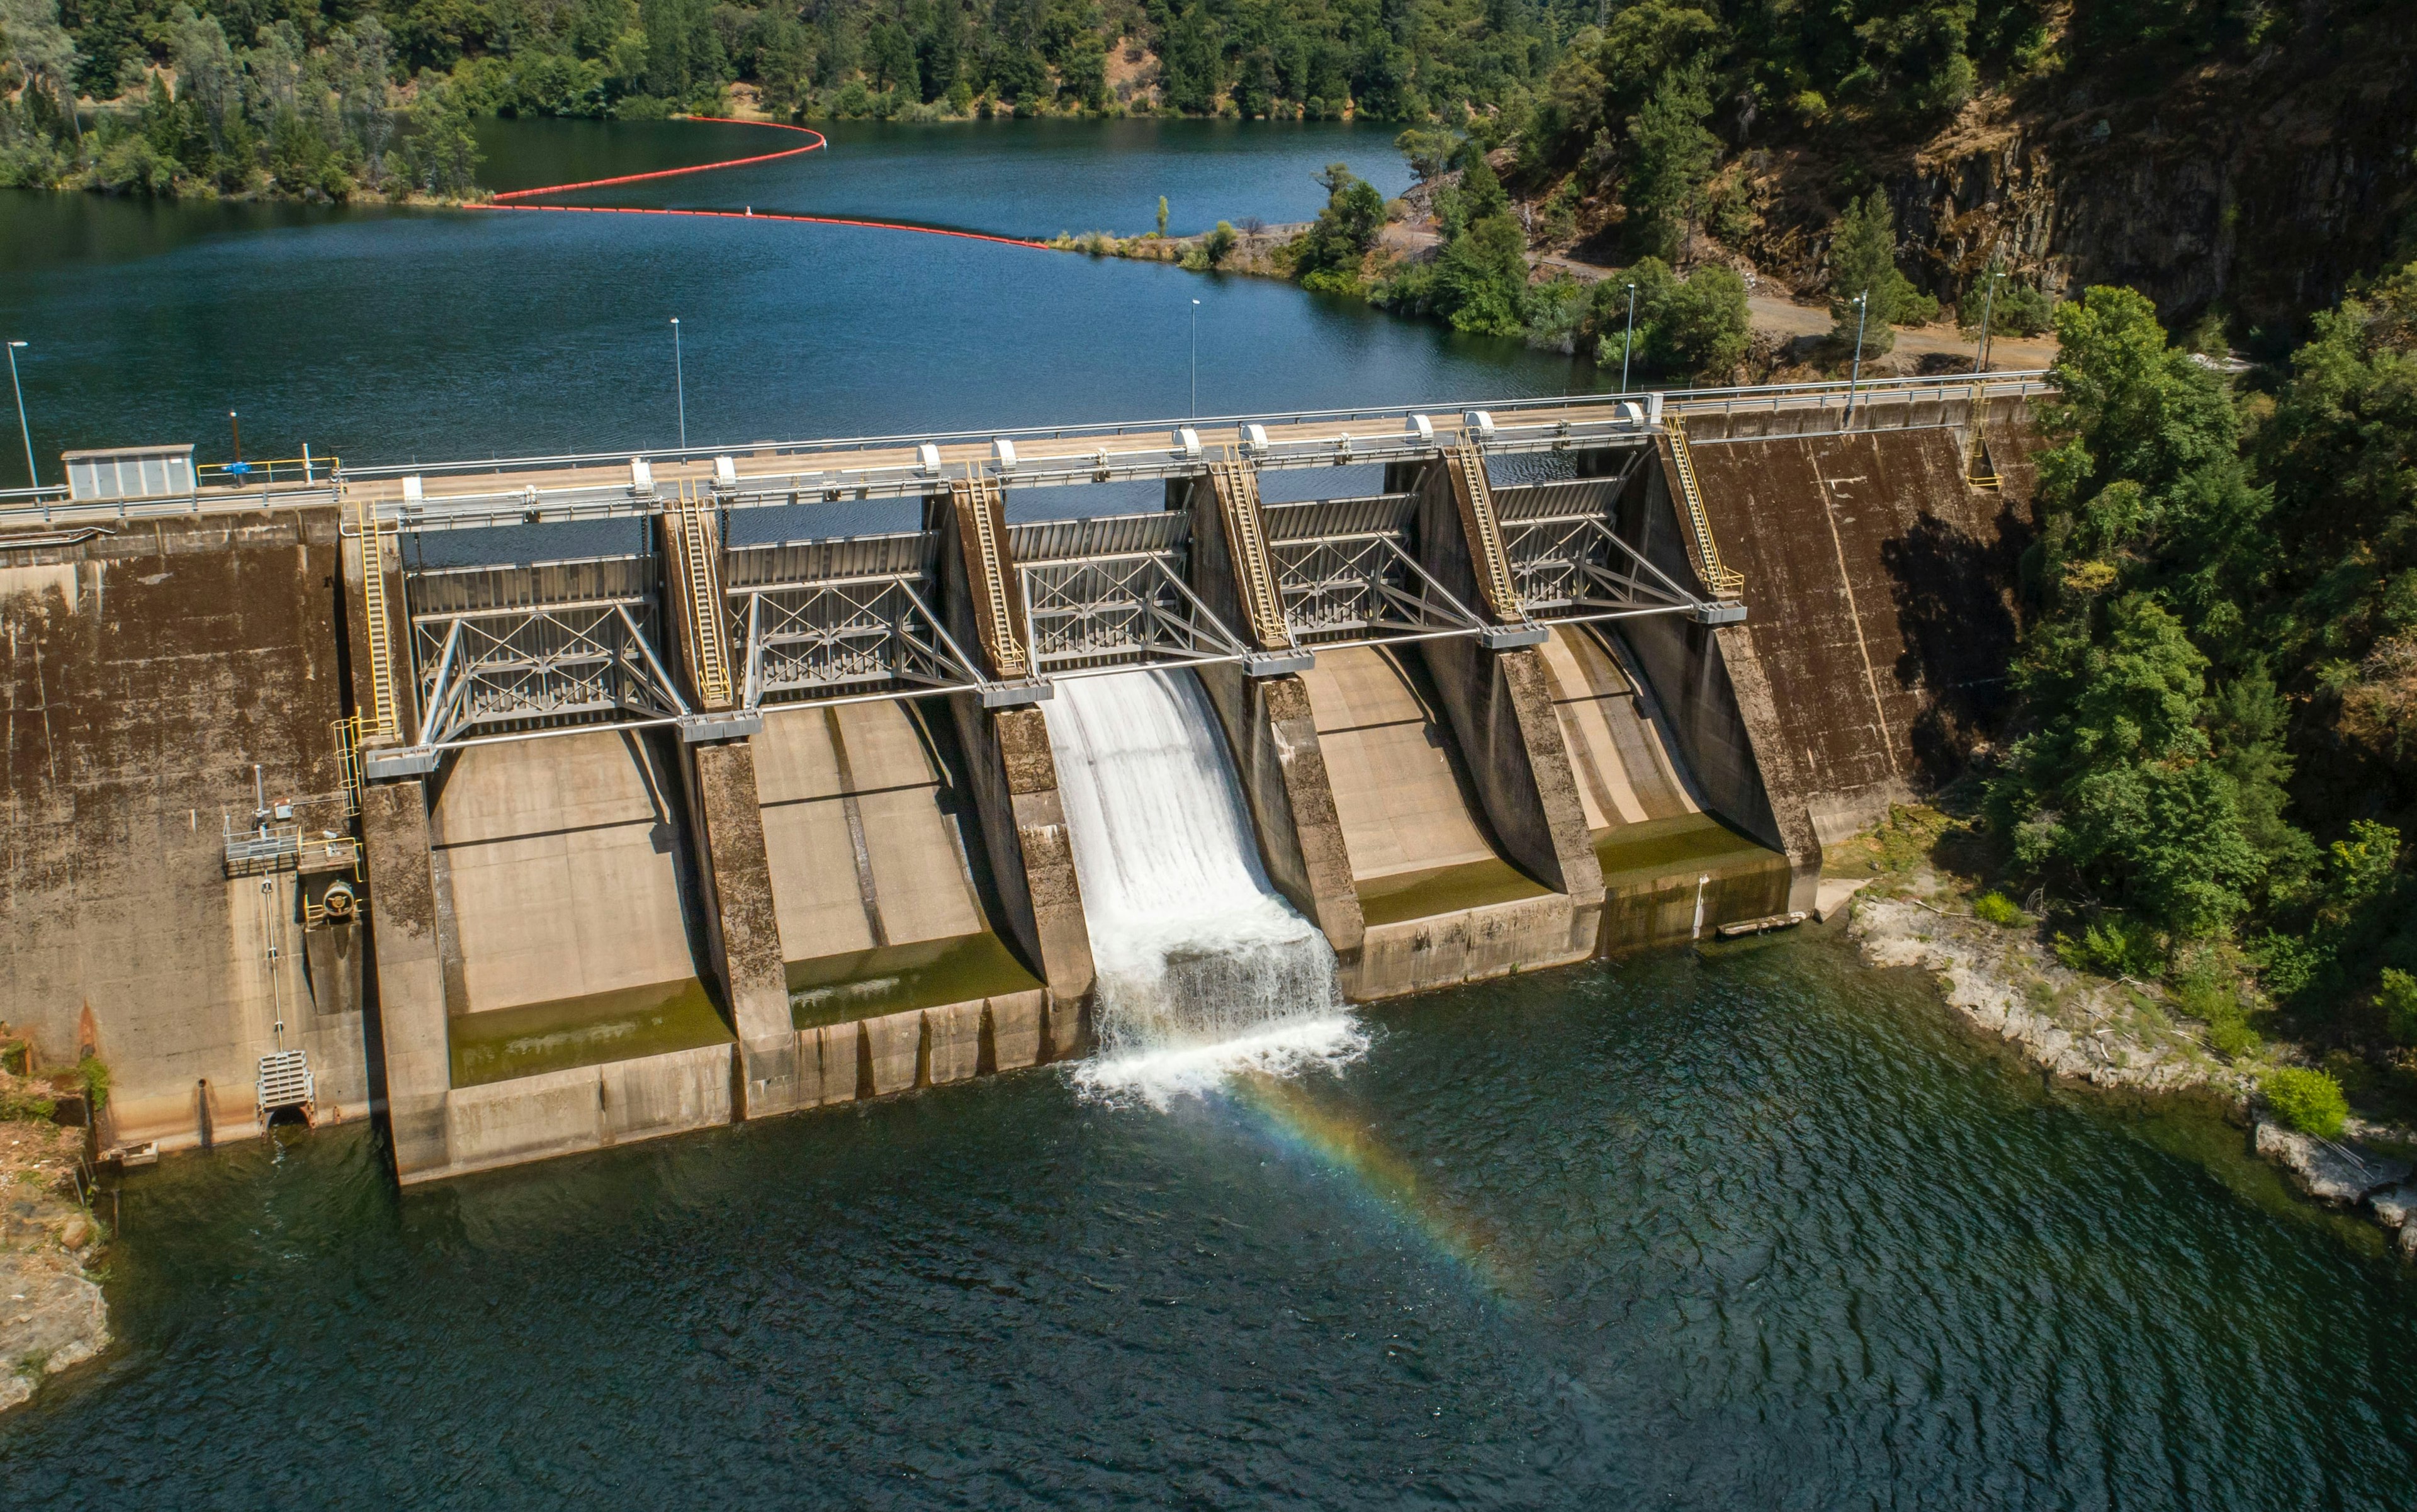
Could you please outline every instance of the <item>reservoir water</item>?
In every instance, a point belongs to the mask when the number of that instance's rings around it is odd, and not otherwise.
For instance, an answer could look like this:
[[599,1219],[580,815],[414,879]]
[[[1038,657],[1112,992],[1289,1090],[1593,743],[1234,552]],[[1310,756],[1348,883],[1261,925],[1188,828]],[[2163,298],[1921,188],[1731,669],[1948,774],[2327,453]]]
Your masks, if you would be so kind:
[[[2417,1464],[2417,1286],[2368,1227],[2299,1203],[2213,1110],[2060,1090],[1957,1027],[1923,979],[1860,969],[1843,939],[1811,931],[1732,955],[1669,955],[1535,975],[1353,1012],[1334,1051],[1157,1099],[1103,1097],[1069,1069],[1028,1073],[398,1192],[368,1129],[285,1132],[130,1175],[107,1282],[119,1345],[0,1420],[0,1506],[358,1507],[722,1504],[968,1506],[2406,1507]],[[692,440],[1180,412],[1197,297],[1203,409],[1542,392],[1573,380],[1567,365],[1264,283],[889,232],[673,219],[171,205],[0,195],[0,325],[33,344],[25,374],[38,447],[191,438],[210,456],[232,407],[255,455],[301,444],[369,459],[668,443],[675,422],[665,324],[682,316]],[[1305,213],[1283,176],[1339,157],[1376,173],[1384,135],[1334,129],[1047,131],[834,127],[834,151],[775,165],[741,204],[870,211],[1013,234],[1145,226],[1166,191],[1173,222]],[[489,135],[492,183],[546,181],[569,160],[644,167],[677,150],[668,132],[502,123]],[[1218,810],[1180,815],[1204,912],[1248,913],[1267,902]],[[705,179],[664,181],[657,204],[731,204]],[[1102,783],[1102,812],[1147,799],[1148,780]],[[1206,756],[1172,739],[1143,746],[1160,771]],[[1099,695],[1128,736],[1147,712],[1110,689]]]

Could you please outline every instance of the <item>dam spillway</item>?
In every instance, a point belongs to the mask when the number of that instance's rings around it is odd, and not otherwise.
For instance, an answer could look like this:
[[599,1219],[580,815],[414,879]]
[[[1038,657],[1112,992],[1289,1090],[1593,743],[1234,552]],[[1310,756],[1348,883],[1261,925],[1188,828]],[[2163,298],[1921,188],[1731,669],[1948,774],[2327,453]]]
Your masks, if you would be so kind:
[[1332,948],[1267,881],[1244,803],[1208,700],[1193,672],[1143,670],[1064,680],[1046,712],[1093,947],[1095,1034],[1099,1055],[1111,1068],[1163,1058],[1204,1057],[1335,1018],[1342,1011]]
[[[97,1048],[115,1070],[109,1143],[175,1148],[233,1137],[295,1109],[268,1102],[267,1058],[307,1058],[313,1118],[381,1118],[406,1183],[1145,1046],[1224,1043],[1257,1023],[1654,944],[1810,906],[1823,846],[1908,794],[1989,715],[1971,647],[1995,633],[2028,516],[2029,397],[2035,380],[1882,385],[1847,410],[1837,389],[1535,402],[1460,414],[1347,414],[750,448],[724,453],[382,469],[171,495],[0,501],[0,587],[15,715],[0,987],[50,1057]],[[1102,860],[1118,826],[1189,834],[1178,883]],[[1101,777],[1147,713],[1172,723],[1138,748],[1183,786]],[[1186,937],[1148,889],[1171,886],[1218,924]],[[1261,498],[1258,479],[1312,469],[1314,497]],[[1106,511],[1061,502],[1102,481],[1127,485]],[[1976,484],[1965,466],[1983,435],[1999,480]],[[419,565],[440,535],[462,568]]]

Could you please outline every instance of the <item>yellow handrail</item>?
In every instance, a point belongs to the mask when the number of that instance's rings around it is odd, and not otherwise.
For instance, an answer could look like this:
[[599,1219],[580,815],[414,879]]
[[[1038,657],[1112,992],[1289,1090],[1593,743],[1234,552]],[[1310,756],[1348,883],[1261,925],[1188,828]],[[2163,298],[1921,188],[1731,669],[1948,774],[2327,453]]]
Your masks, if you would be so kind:
[[1225,516],[1234,557],[1242,575],[1246,611],[1263,646],[1271,649],[1288,648],[1293,643],[1269,558],[1262,526],[1259,493],[1254,468],[1240,459],[1228,456],[1219,466],[1225,487]]
[[1456,458],[1470,504],[1469,513],[1479,539],[1473,542],[1487,596],[1498,615],[1507,621],[1525,621],[1526,616],[1512,578],[1490,493],[1490,485],[1481,450],[1464,434],[1456,450]]
[[990,511],[997,494],[994,483],[970,466],[964,486],[973,522],[978,557],[984,582],[981,588],[992,622],[992,650],[1001,678],[1025,677],[1029,666],[1023,648],[1017,640],[1007,592],[1003,562]]
[[359,723],[358,740],[392,741],[399,733],[383,556],[385,533],[373,509],[348,498],[343,509],[353,517],[363,566],[363,600],[367,629],[372,694],[371,707]]
[[677,512],[683,571],[691,601],[692,627],[697,642],[699,695],[709,708],[730,703],[731,688],[723,638],[720,596],[704,521],[705,499],[698,496],[692,484],[682,483],[679,490]]
[[280,468],[287,470],[286,483],[294,483],[293,473],[299,470],[303,486],[325,484],[341,466],[340,458],[331,455],[251,460],[235,462],[196,464],[194,470],[198,485],[246,487],[275,485]]
[[1672,415],[1665,420],[1676,469],[1697,551],[1698,563],[1707,586],[1715,599],[1735,599],[1741,591],[1744,580],[1742,574],[1725,567],[1721,561],[1695,470],[1683,420]]

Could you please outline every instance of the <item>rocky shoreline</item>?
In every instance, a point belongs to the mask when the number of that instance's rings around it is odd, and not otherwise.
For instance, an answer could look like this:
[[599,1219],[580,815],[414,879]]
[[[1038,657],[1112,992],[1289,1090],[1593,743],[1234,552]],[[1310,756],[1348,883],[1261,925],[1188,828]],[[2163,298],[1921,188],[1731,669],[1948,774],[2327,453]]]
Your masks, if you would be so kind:
[[86,1270],[97,1259],[103,1232],[78,1199],[75,1174],[84,1148],[85,1131],[39,1121],[0,1121],[0,1413],[28,1401],[44,1379],[98,1356],[111,1343],[105,1301],[99,1281]]
[[2363,1214],[2389,1232],[2402,1260],[2417,1263],[2417,1185],[2410,1163],[2379,1147],[2417,1148],[2417,1132],[2350,1119],[2339,1141],[2297,1132],[2263,1115],[2257,1105],[2256,1078],[2209,1049],[2201,1026],[2170,1012],[2160,990],[2142,984],[2105,981],[2061,966],[2030,928],[2007,928],[1907,897],[1864,894],[1854,899],[1848,929],[1867,965],[1915,968],[1933,974],[1947,1003],[1972,1024],[2019,1047],[2034,1063],[2054,1074],[2105,1088],[2172,1092],[2199,1088],[2227,1099],[2251,1126],[2254,1152],[2282,1168],[2299,1190],[2315,1201]]

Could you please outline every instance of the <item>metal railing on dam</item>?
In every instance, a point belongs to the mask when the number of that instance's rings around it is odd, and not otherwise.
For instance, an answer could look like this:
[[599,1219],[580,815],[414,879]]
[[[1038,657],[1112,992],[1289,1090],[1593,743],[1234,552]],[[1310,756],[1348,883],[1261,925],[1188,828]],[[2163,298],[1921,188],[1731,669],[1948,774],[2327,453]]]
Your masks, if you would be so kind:
[[1014,489],[1201,476],[1222,456],[1245,455],[1263,470],[1438,457],[1467,429],[1494,454],[1545,452],[1634,438],[1657,426],[1663,415],[1835,413],[1843,429],[1850,407],[1887,403],[1902,412],[1892,425],[1951,424],[1946,409],[1962,400],[2045,391],[2046,373],[2028,371],[1821,383],[1357,408],[734,444],[717,447],[371,466],[309,473],[307,481],[244,481],[144,497],[73,498],[65,487],[0,491],[0,530],[327,505],[342,496],[401,528],[425,530],[661,514],[675,502],[670,485],[684,481],[710,487],[719,505],[740,507],[922,496],[971,465]]
[[[1622,529],[1616,506],[1657,437],[1676,430],[1672,405],[1796,416],[1788,435],[1828,434],[1825,414],[1844,415],[1846,386],[1816,385],[1680,396],[1532,401],[1437,420],[1421,413],[1338,411],[1250,420],[990,435],[985,454],[964,437],[860,440],[713,457],[703,487],[660,457],[619,458],[607,483],[586,459],[535,459],[515,491],[492,486],[520,463],[346,481],[346,530],[372,520],[383,540],[421,529],[654,516],[662,541],[636,557],[398,573],[408,634],[395,664],[414,708],[398,731],[411,755],[372,757],[379,771],[426,770],[446,749],[600,724],[682,726],[692,740],[727,738],[768,706],[976,694],[993,707],[1047,697],[1052,680],[1135,665],[1243,664],[1260,674],[1305,665],[1320,649],[1465,636],[1499,649],[1536,642],[1544,620],[1605,620],[1676,614],[1716,625],[1745,618],[1742,581],[1716,568],[1700,511],[1663,533]],[[923,499],[925,529],[725,546],[732,510],[883,495]],[[1167,480],[1166,510],[991,526],[1001,500],[1028,489],[1136,478]],[[1960,424],[1975,398],[2036,391],[2035,374],[1867,386],[1904,396],[1890,429]],[[1275,504],[1258,496],[1264,470],[1383,463],[1391,492]],[[1586,452],[1599,476],[1520,483],[1489,477],[1495,458]],[[1196,562],[1202,519],[1216,520],[1214,562]],[[950,518],[964,525],[964,563],[951,544]]]

